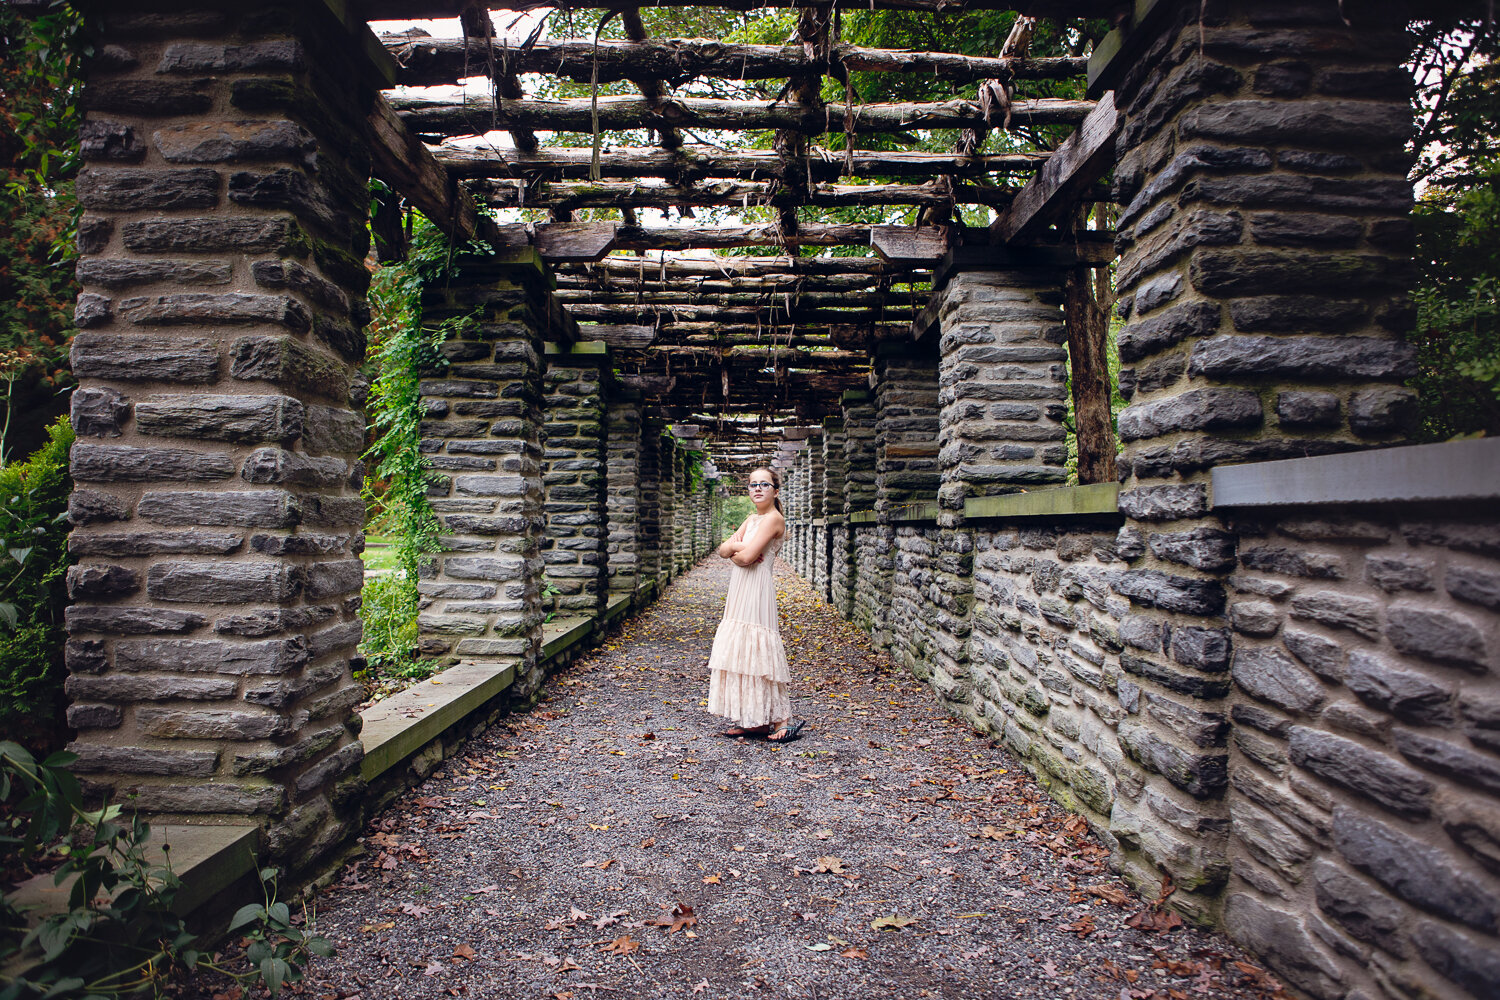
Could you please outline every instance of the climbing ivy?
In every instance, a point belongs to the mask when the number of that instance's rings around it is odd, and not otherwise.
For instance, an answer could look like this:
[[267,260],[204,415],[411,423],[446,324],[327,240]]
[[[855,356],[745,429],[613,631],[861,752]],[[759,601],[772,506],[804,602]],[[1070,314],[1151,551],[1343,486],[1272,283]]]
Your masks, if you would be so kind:
[[478,324],[476,315],[454,317],[432,325],[422,323],[421,298],[425,289],[440,287],[452,277],[455,253],[488,254],[490,248],[477,244],[456,248],[434,224],[416,215],[406,261],[377,270],[370,289],[372,319],[369,329],[373,378],[368,407],[369,421],[375,435],[365,455],[370,468],[364,489],[373,527],[390,536],[400,570],[367,583],[362,613],[366,631],[363,650],[372,669],[405,676],[422,673],[415,661],[418,569],[423,555],[438,551],[439,524],[427,496],[427,466],[421,451],[421,378],[448,367],[440,348],[446,340]]

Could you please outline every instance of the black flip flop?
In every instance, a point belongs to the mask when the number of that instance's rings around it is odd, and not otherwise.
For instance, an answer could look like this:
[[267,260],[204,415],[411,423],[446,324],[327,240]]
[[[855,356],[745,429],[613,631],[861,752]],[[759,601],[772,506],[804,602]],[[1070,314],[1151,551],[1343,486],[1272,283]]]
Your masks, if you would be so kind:
[[[795,742],[801,738],[799,734],[806,724],[806,720],[799,720],[795,723],[762,737],[769,742],[776,744]],[[778,737],[775,733],[785,733]]]

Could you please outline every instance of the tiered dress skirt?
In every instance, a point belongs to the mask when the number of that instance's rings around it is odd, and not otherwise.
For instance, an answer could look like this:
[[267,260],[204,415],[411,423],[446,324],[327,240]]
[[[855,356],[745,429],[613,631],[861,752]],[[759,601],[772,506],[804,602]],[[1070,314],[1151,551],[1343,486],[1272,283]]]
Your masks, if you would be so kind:
[[[789,667],[779,628],[773,578],[774,564],[782,539],[775,539],[767,547],[762,560],[748,568],[732,564],[724,617],[717,629],[709,661],[710,679],[708,710],[743,727],[757,727],[791,718],[789,695]],[[753,530],[753,521],[746,529],[746,536]]]

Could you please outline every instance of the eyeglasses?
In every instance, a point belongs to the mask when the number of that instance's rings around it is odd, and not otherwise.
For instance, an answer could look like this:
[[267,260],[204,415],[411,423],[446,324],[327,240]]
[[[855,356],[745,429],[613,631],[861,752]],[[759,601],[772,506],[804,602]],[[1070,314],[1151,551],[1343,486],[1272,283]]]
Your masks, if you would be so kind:
[[757,481],[748,483],[747,488],[751,490],[764,489],[769,489],[774,487],[774,483]]

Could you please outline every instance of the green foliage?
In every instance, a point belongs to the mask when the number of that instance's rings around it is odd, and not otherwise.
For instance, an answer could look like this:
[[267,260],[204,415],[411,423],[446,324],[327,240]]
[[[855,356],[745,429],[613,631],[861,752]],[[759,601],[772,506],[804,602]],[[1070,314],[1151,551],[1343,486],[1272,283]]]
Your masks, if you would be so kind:
[[1416,177],[1422,189],[1414,214],[1421,274],[1416,292],[1417,323],[1411,338],[1418,350],[1419,373],[1409,384],[1417,390],[1423,417],[1422,437],[1433,441],[1472,433],[1500,434],[1500,63],[1500,28],[1476,19],[1418,25],[1419,44],[1414,61],[1426,73],[1418,104],[1429,113],[1417,145],[1420,153]]
[[84,50],[80,16],[59,2],[52,13],[33,18],[23,17],[9,5],[0,4],[0,160],[5,165],[0,176],[0,362],[15,417],[6,440],[12,450],[30,451],[42,443],[46,423],[67,409],[60,391],[74,384],[67,366],[67,351],[74,333],[73,310],[78,288],[71,265],[77,207],[72,190],[78,162],[78,129],[81,116],[78,66]]
[[249,939],[250,972],[241,974],[216,965],[196,948],[195,939],[171,908],[181,884],[171,867],[169,845],[161,845],[162,862],[155,861],[149,848],[150,826],[137,814],[126,815],[118,804],[88,810],[78,780],[67,769],[77,755],[57,752],[39,763],[18,743],[0,742],[0,815],[6,817],[0,840],[7,856],[5,870],[14,871],[48,852],[62,856],[53,881],[59,886],[72,879],[66,910],[45,917],[30,931],[7,895],[0,903],[0,966],[24,956],[28,966],[14,979],[0,979],[0,999],[95,1000],[151,992],[159,996],[169,974],[201,968],[211,969],[244,982],[262,982],[275,996],[284,983],[299,980],[309,955],[331,955],[329,942],[294,924],[286,904],[275,901],[275,869],[260,871],[265,902],[242,908],[229,929]]
[[63,612],[67,602],[64,578],[69,561],[66,545],[68,529],[67,504],[72,485],[68,472],[68,452],[75,436],[66,418],[61,418],[48,428],[49,442],[25,462],[0,467],[0,608],[0,729],[38,748],[61,740],[63,695]]
[[415,660],[418,568],[423,555],[438,551],[438,523],[427,497],[427,472],[420,448],[421,398],[419,385],[424,373],[442,372],[448,364],[440,348],[448,338],[475,324],[474,316],[456,317],[428,327],[421,323],[420,304],[423,289],[438,286],[452,277],[454,253],[491,253],[487,246],[452,247],[438,227],[417,216],[406,262],[377,270],[370,289],[372,320],[368,330],[374,371],[368,410],[376,436],[364,457],[372,465],[363,491],[373,510],[371,520],[391,541],[399,571],[367,583],[361,615],[366,628],[362,649],[373,671],[402,677],[425,676],[424,668]]

